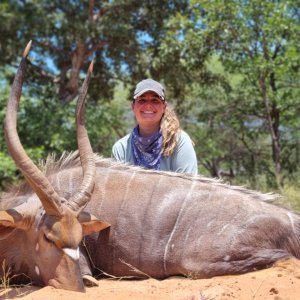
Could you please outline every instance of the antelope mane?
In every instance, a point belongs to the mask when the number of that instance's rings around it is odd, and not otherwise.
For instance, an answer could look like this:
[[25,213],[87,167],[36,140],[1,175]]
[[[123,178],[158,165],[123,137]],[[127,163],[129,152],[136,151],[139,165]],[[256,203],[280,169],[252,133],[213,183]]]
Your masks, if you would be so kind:
[[[195,175],[163,171],[151,170],[122,163],[109,158],[104,158],[98,154],[95,154],[96,165],[105,168],[126,171],[131,173],[136,172],[143,174],[149,174],[158,173],[162,176],[184,178],[190,181],[198,181],[204,184],[210,184],[213,186],[217,186],[224,189],[224,193],[233,191],[234,190],[252,196],[258,200],[268,202],[273,202],[282,196],[274,193],[264,193],[248,189],[243,186],[236,186],[225,183],[222,179],[211,178],[200,175]],[[80,157],[78,150],[73,152],[64,152],[59,159],[55,154],[51,154],[44,160],[39,161],[38,166],[46,175],[48,178],[53,175],[54,175],[62,170],[66,170],[74,168],[81,167]],[[0,196],[0,210],[1,208],[1,202],[22,195],[26,195],[32,193],[30,186],[24,180],[21,183],[10,186]]]

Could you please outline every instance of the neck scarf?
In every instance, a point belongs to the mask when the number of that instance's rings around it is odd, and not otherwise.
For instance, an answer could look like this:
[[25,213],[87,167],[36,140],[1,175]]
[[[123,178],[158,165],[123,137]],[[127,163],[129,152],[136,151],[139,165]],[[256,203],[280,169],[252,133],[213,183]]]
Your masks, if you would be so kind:
[[162,148],[162,135],[161,130],[152,135],[148,137],[143,137],[139,135],[138,126],[133,129],[131,142],[132,148],[134,161],[135,165],[142,166],[151,169],[160,170],[160,162],[162,154],[161,152]]

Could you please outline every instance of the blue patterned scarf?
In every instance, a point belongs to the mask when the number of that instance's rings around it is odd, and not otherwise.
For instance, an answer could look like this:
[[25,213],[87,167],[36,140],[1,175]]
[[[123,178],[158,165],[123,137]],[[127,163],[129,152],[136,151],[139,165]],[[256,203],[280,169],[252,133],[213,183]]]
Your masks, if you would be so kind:
[[133,129],[131,143],[133,152],[133,156],[135,165],[142,166],[146,168],[151,169],[160,170],[160,162],[162,154],[161,152],[162,148],[162,135],[161,130],[154,134],[148,137],[142,137],[139,135],[138,126]]

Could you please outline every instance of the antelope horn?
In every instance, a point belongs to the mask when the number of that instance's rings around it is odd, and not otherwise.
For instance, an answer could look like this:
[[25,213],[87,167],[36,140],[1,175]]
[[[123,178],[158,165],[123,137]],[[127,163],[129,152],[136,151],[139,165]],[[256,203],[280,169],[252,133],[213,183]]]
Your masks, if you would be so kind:
[[77,103],[76,116],[77,140],[81,163],[83,170],[83,180],[79,191],[73,196],[69,200],[67,204],[72,210],[79,214],[83,209],[91,198],[91,194],[93,190],[95,182],[95,173],[96,171],[95,158],[89,139],[85,126],[84,111],[84,105],[91,76],[93,69],[93,62],[91,62],[88,71],[87,75],[81,88]]
[[27,155],[20,141],[17,131],[17,113],[22,90],[22,86],[26,67],[27,56],[31,46],[31,40],[25,48],[21,62],[15,76],[7,106],[6,114],[4,124],[4,129],[7,147],[11,156],[29,184],[34,192],[37,194],[47,214],[50,215],[61,216],[62,214],[61,198],[54,190],[52,186],[46,177]]

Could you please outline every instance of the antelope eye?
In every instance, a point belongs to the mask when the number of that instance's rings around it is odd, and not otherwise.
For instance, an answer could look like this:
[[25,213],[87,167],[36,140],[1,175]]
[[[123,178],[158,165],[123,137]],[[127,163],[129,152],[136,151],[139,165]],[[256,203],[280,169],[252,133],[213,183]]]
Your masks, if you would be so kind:
[[54,241],[50,240],[46,235],[47,234],[44,234],[44,238],[46,242],[54,244]]

